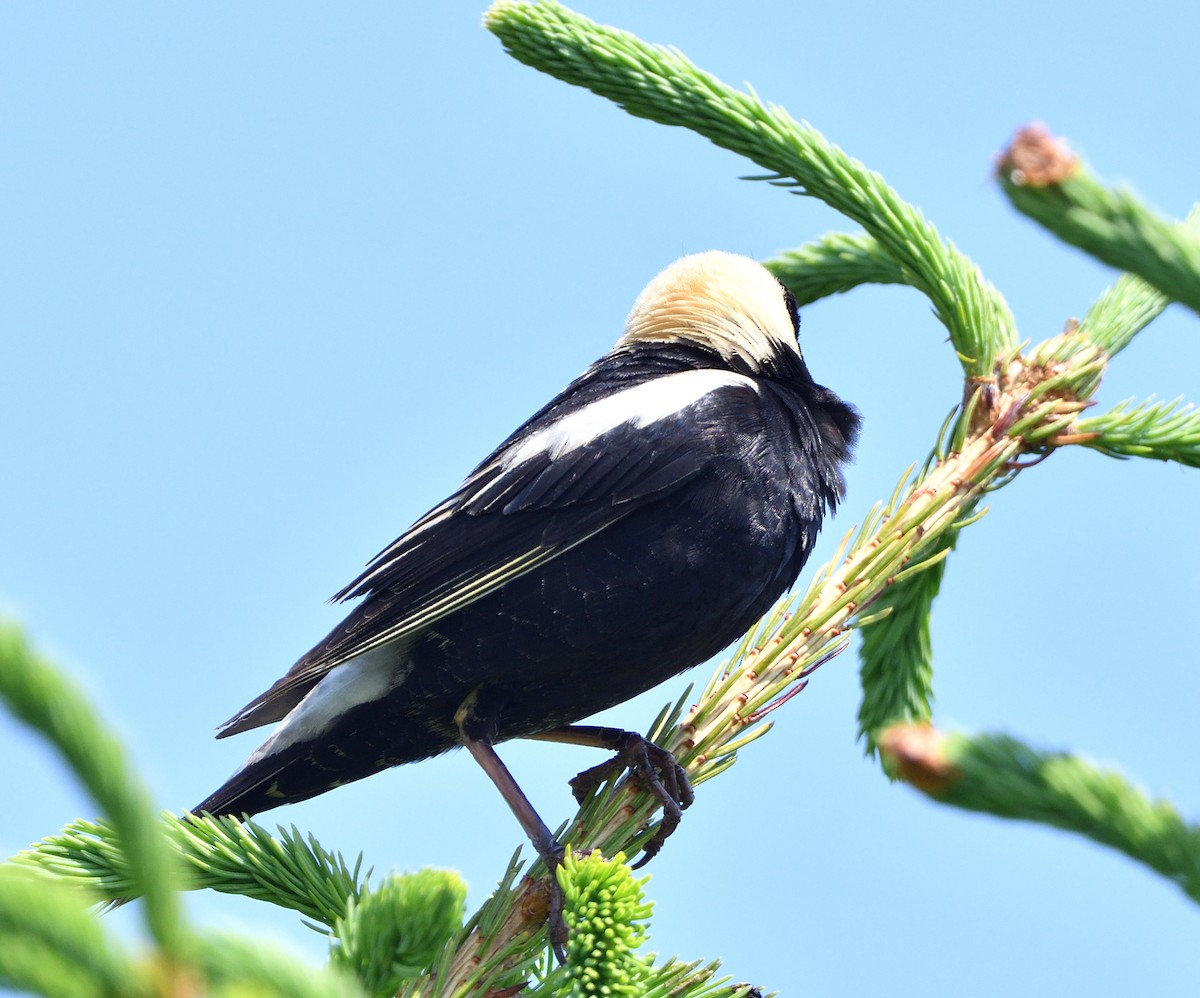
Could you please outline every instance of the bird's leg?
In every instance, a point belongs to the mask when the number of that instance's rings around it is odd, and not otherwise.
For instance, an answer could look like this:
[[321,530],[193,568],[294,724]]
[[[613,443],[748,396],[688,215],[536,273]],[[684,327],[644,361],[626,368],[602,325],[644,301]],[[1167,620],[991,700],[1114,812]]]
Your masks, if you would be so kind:
[[660,851],[665,841],[679,825],[682,811],[694,802],[694,794],[686,773],[670,752],[650,742],[637,733],[611,727],[579,725],[568,725],[529,736],[542,740],[604,748],[617,753],[612,759],[583,771],[569,782],[575,797],[581,805],[592,790],[605,780],[627,769],[661,804],[664,816],[657,832],[644,846],[644,855],[631,868],[636,869],[644,865]]
[[540,817],[494,749],[494,719],[478,715],[477,690],[457,709],[455,720],[462,743],[498,789],[522,827],[549,874],[550,899],[547,920],[548,933],[554,952],[560,963],[566,963],[567,928],[563,918],[564,896],[556,871],[564,860],[564,849]]

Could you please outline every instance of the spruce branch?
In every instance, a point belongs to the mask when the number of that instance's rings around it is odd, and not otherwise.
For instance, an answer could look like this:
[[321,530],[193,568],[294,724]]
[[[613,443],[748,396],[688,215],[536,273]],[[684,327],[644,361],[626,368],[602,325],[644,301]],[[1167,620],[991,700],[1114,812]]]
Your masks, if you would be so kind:
[[346,913],[334,925],[333,964],[352,972],[368,994],[382,998],[396,994],[406,980],[420,975],[432,964],[446,944],[462,927],[467,886],[457,874],[439,870],[424,870],[405,876],[392,876],[376,889],[350,899]]
[[787,286],[801,306],[835,294],[844,293],[864,284],[910,284],[914,283],[893,257],[883,250],[874,238],[865,234],[829,233],[816,240],[763,262],[763,266]]
[[689,128],[721,147],[743,155],[770,173],[758,178],[823,201],[863,227],[906,274],[906,280],[929,297],[938,318],[946,326],[967,375],[988,375],[996,357],[1011,352],[1017,344],[1014,319],[1001,296],[982,276],[972,262],[941,237],[916,208],[902,200],[880,176],[836,147],[809,125],[793,120],[780,106],[764,104],[755,94],[738,91],[696,67],[677,50],[647,43],[626,32],[597,24],[551,0],[536,3],[499,0],[487,12],[484,22],[516,59],[573,85],[581,86],[613,101],[629,113],[664,124]]
[[[876,606],[876,626],[863,626],[859,650],[863,697],[859,711],[859,729],[869,753],[876,749],[876,732],[898,721],[925,721],[931,717],[933,658],[930,625],[932,606],[944,577],[945,558],[955,546],[961,529],[984,515],[977,499],[961,508],[958,522],[945,531],[927,557],[936,562],[931,568],[884,591]],[[1066,436],[1074,415],[1083,409],[1096,388],[1105,363],[1104,354],[1075,331],[1044,342],[1011,365],[998,364],[994,377],[977,385],[960,412],[952,413],[943,425],[925,468],[946,461],[947,447],[960,446],[963,434],[978,433],[980,421],[996,421],[998,411],[1006,409],[1013,423],[1009,432],[1023,436],[1025,451],[1043,457],[1051,447],[1077,441]],[[1057,418],[1038,428],[1018,411],[1020,398],[1054,397],[1056,392],[1062,408]],[[997,475],[979,493],[992,492],[1010,482],[1022,466],[1013,458],[1005,472]]]
[[133,997],[152,994],[151,980],[145,970],[133,961],[94,915],[91,898],[77,888],[44,874],[9,865],[0,867],[0,986],[63,998],[104,998]]
[[[225,893],[239,894],[290,909],[329,928],[346,917],[355,899],[366,889],[366,874],[360,883],[361,855],[350,868],[340,855],[325,850],[310,834],[306,840],[294,826],[290,830],[279,827],[277,837],[251,821],[242,822],[230,817],[181,819],[168,813],[162,816],[162,828],[183,863],[179,886],[191,889],[206,887]],[[117,828],[107,821],[78,820],[12,858],[15,863],[39,868],[87,887],[106,899],[139,897],[141,882],[133,873],[134,860]]]
[[673,959],[650,971],[642,983],[640,998],[774,998],[779,992],[764,992],[752,985],[745,983],[731,983],[732,979],[729,975],[716,977],[720,966],[718,960],[702,966],[699,962],[683,963]]
[[750,985],[734,983],[728,975],[718,976],[720,962],[683,962],[673,957],[655,966],[653,956],[638,956],[637,947],[643,943],[649,907],[642,899],[643,880],[635,880],[621,853],[608,860],[598,850],[584,856],[571,850],[558,875],[564,889],[572,932],[568,948],[568,964],[560,967],[537,953],[545,945],[544,922],[548,895],[540,881],[527,877],[517,884],[521,864],[515,857],[493,897],[466,927],[460,939],[446,949],[428,977],[407,981],[398,998],[448,998],[472,995],[505,998],[529,993],[564,998],[623,993],[644,998],[772,998]]
[[879,740],[881,754],[892,773],[940,803],[1006,818],[1034,821],[1074,832],[1122,852],[1179,885],[1192,900],[1200,901],[1200,826],[1186,824],[1169,802],[1150,799],[1118,773],[1103,770],[1074,754],[1039,752],[1008,736],[945,734],[927,725],[899,725],[884,731]]
[[[128,768],[118,744],[79,691],[30,649],[17,629],[8,624],[0,628],[0,692],[11,711],[54,744],[83,783],[112,815],[111,822],[76,822],[62,833],[0,866],[0,983],[51,996],[172,996],[199,994],[301,998],[363,998],[363,992],[350,977],[306,968],[291,955],[253,940],[208,936],[190,931],[183,923],[175,890],[186,878],[172,846],[194,839],[192,825],[170,817],[161,825],[149,810],[144,790]],[[148,923],[158,945],[148,958],[136,962],[108,935],[93,906],[97,899],[147,895]],[[243,835],[230,839],[228,852],[239,856]]]
[[1200,467],[1200,410],[1179,400],[1164,402],[1149,399],[1136,406],[1131,402],[1123,402],[1107,413],[1080,420],[1074,430],[1082,445],[1115,458],[1141,457],[1175,462],[1192,467]]
[[[1080,331],[1094,343],[1106,351],[1110,357],[1121,351],[1170,304],[1168,297],[1136,275],[1127,273],[1123,275],[1094,302],[1079,324]],[[1189,232],[1200,235],[1200,205],[1190,212],[1183,225]]]
[[1134,274],[1123,274],[1092,305],[1079,324],[1079,330],[1111,356],[1122,350],[1168,306],[1170,300],[1152,286]]
[[[859,732],[869,754],[875,751],[875,733],[887,724],[898,720],[917,721],[931,719],[933,694],[932,640],[930,630],[930,617],[933,602],[939,592],[945,571],[945,558],[902,585],[892,586],[880,596],[875,610],[885,612],[872,625],[860,626],[859,656],[862,697],[858,713]],[[939,545],[939,552],[953,550],[958,534],[958,530],[946,532]]]
[[199,978],[184,979],[160,990],[161,998],[177,998],[194,995],[211,995],[215,998],[366,998],[372,998],[353,977],[338,967],[315,968],[284,949],[258,939],[226,932],[202,935],[193,947],[191,957]]
[[149,931],[166,956],[180,955],[187,944],[187,934],[173,886],[179,870],[153,812],[148,794],[134,775],[115,736],[105,727],[80,691],[32,649],[21,632],[12,624],[0,622],[0,697],[14,716],[46,737],[71,768],[118,831],[128,863],[129,883],[135,894],[145,897],[145,916]]
[[549,911],[550,890],[544,878],[520,877],[524,865],[518,848],[493,894],[441,951],[427,976],[408,980],[398,994],[398,998],[454,998],[467,995],[499,996],[518,993],[526,988],[546,950],[545,922]]
[[[306,839],[295,829],[278,829],[275,837],[252,822],[210,817],[183,819],[164,813],[162,827],[187,869],[178,886],[240,894],[291,909],[326,927],[334,939],[333,962],[342,974],[315,974],[284,953],[222,937],[191,941],[187,960],[213,984],[254,981],[273,987],[263,994],[325,996],[394,994],[404,979],[421,973],[460,927],[466,888],[460,877],[448,871],[428,870],[406,876],[392,876],[373,892],[368,885],[369,872],[360,879],[361,857],[351,869],[339,856],[323,849],[310,835]],[[75,884],[102,898],[132,897],[138,888],[121,840],[111,823],[80,820],[14,857],[7,869],[26,876],[53,874],[50,885],[62,888]],[[85,924],[96,925],[94,916],[85,913]],[[135,993],[131,987],[111,994]]]
[[[1011,482],[1022,466],[1013,458],[1006,470],[981,487],[979,497],[961,508],[957,522],[940,536],[928,553],[929,568],[888,588],[875,603],[871,627],[860,621],[862,636],[859,646],[860,677],[863,696],[858,713],[859,731],[869,755],[876,751],[876,733],[893,723],[927,721],[932,717],[933,650],[931,636],[932,607],[945,575],[945,559],[955,547],[961,530],[987,513],[978,500],[986,492],[993,492]],[[985,424],[996,422],[999,410],[1006,410],[1013,423],[1009,432],[1023,438],[1023,450],[1039,460],[1055,447],[1088,439],[1072,431],[1077,416],[1097,388],[1107,357],[1076,328],[1044,342],[1011,362],[999,362],[991,378],[967,380],[967,402],[953,410],[944,422],[920,478]],[[1036,427],[1037,417],[1020,414],[1021,401],[1057,396],[1061,407],[1056,418]]]
[[1127,189],[1106,187],[1097,181],[1063,141],[1052,136],[1044,126],[1035,124],[1021,129],[1001,157],[997,169],[1001,187],[1015,208],[1069,243],[1119,269],[1136,274],[1169,298],[1200,313],[1200,235],[1195,228],[1162,218]]

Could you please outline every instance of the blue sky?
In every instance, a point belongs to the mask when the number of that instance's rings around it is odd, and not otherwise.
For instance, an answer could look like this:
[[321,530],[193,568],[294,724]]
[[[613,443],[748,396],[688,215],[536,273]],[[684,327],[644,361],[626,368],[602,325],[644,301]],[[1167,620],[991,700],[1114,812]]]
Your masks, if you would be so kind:
[[[362,4],[5,5],[0,10],[1,319],[4,331],[0,430],[9,479],[0,494],[0,605],[96,697],[163,807],[187,808],[220,783],[258,743],[254,734],[215,743],[213,728],[269,684],[340,617],[324,600],[415,518],[438,501],[512,428],[613,343],[643,283],[678,255],[716,247],[764,258],[845,224],[820,204],[735,178],[755,168],[689,133],[650,124],[514,62],[480,25],[481,6]],[[729,774],[707,786],[651,872],[652,949],[689,958],[722,956],[733,976],[792,994],[1177,994],[1194,987],[1196,909],[1174,887],[1122,857],[1059,832],[943,810],[882,779],[855,742],[856,664],[849,654],[826,667]],[[1024,338],[1043,339],[1080,314],[1114,276],[1011,212],[990,178],[994,156],[1017,125],[1038,118],[1071,140],[1106,178],[1127,181],[1168,214],[1183,215],[1196,197],[1199,8],[1166,2],[1138,20],[1123,5],[1067,3],[848,5],[580,2],[583,13],[680,48],[700,66],[786,107],[882,174],[976,262],[1013,305]],[[1192,733],[1200,694],[1190,622],[1200,596],[1199,476],[1184,469],[1061,452],[995,496],[992,513],[963,536],[935,611],[937,721],[951,728],[998,730],[1114,764],[1193,815],[1200,812]],[[846,502],[811,565],[926,451],[960,387],[946,335],[915,291],[873,287],[805,309],[801,341],[815,376],[861,407],[866,423]],[[269,815],[384,870],[453,866],[482,901],[521,835],[503,803],[465,753],[451,753]],[[53,757],[7,719],[0,719],[7,787],[0,846],[7,855],[92,809]],[[1200,398],[1200,319],[1174,306],[1114,362],[1098,397],[1104,406],[1128,397]],[[573,812],[566,779],[598,759],[589,751],[519,743],[502,754],[552,826]],[[241,898],[191,895],[196,921],[281,936],[319,962],[325,945],[293,916]],[[640,728],[703,669],[607,713],[612,722]]]

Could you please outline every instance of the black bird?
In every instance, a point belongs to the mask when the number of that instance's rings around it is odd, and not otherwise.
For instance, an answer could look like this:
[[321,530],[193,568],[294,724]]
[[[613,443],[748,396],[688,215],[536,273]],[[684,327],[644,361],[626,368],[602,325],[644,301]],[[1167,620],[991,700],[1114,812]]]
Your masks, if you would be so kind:
[[574,725],[580,719],[632,697],[716,654],[756,622],[798,577],[825,515],[844,493],[842,473],[860,424],[855,410],[812,379],[799,349],[795,299],[767,270],[747,258],[713,251],[683,258],[658,275],[636,300],[619,343],[502,443],[459,488],[376,557],[335,599],[363,601],[281,679],[222,726],[218,738],[282,720],[272,735],[225,784],[194,811],[249,816],[464,744],[497,784],[541,856],[552,869],[562,851],[491,747],[513,737],[535,737],[610,748],[657,792],[665,807],[664,832],[647,850],[652,856],[691,799],[686,779],[669,755],[626,731]]

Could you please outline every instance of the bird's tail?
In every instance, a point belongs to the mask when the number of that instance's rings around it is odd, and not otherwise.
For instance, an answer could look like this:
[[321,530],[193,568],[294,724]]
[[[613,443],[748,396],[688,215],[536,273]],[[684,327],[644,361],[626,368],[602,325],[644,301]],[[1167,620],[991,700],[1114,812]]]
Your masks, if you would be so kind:
[[449,733],[434,734],[413,723],[367,724],[368,708],[364,707],[332,727],[315,731],[285,731],[282,726],[220,787],[192,809],[192,813],[206,812],[215,816],[250,816],[282,805],[306,800],[342,785],[359,780],[391,767],[442,753],[458,743]]
[[[335,786],[336,782],[314,779],[298,780],[296,770],[304,768],[298,760],[282,760],[275,755],[257,759],[253,756],[220,787],[191,810],[193,814],[209,813],[214,816],[248,817],[281,805],[307,799]],[[282,789],[281,780],[286,780],[290,791]]]
[[193,813],[207,812],[215,816],[232,815],[236,817],[250,816],[282,805],[305,800],[339,786],[370,776],[392,764],[369,740],[360,738],[356,741],[318,732],[310,736],[279,737],[285,733],[281,729],[257,749],[223,785],[198,804]]

